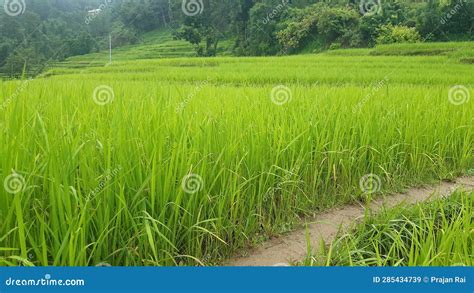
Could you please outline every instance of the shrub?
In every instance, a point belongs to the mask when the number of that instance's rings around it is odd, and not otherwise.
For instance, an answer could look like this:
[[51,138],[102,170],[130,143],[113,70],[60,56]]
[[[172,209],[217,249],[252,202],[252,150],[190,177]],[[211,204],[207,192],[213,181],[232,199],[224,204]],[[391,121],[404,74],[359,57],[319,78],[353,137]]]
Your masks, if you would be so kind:
[[294,52],[299,50],[308,44],[311,40],[318,39],[322,42],[322,47],[327,48],[333,43],[338,43],[343,47],[356,47],[360,44],[359,21],[359,17],[356,11],[350,8],[340,8],[330,7],[324,3],[318,3],[303,10],[295,9],[291,10],[291,18],[285,22],[285,28],[277,33],[277,38],[282,47],[289,52]]
[[415,43],[421,41],[421,37],[416,29],[404,26],[396,26],[389,24],[380,27],[378,31],[377,44],[405,43]]
[[341,43],[332,43],[329,48],[329,50],[334,50],[341,49],[342,46]]

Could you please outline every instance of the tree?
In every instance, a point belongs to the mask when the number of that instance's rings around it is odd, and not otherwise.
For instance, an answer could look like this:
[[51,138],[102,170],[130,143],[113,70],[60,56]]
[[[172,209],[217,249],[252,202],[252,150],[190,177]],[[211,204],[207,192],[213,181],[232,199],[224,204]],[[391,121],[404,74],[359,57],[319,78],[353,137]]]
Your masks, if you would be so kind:
[[283,21],[288,15],[288,3],[284,1],[267,0],[267,1],[258,2],[249,10],[249,20],[247,32],[247,41],[244,48],[241,50],[245,52],[245,55],[274,55],[280,52],[282,48],[277,38],[277,32],[284,28]]
[[277,35],[278,40],[283,48],[285,52],[291,53],[295,52],[303,47],[311,36],[312,35],[317,35],[317,27],[321,11],[328,9],[328,5],[321,3],[302,9],[294,9],[290,10],[290,18],[284,23],[286,27],[278,32]]
[[[236,2],[229,0],[207,0],[202,2],[194,2],[198,4],[196,7],[198,13],[188,12],[189,15],[184,19],[184,23],[181,27],[175,34],[175,38],[186,40],[195,46],[196,51],[199,56],[216,56],[219,41],[228,37],[229,31],[233,17],[232,11],[236,12]],[[186,12],[186,6],[183,6],[183,12]],[[194,9],[193,7],[188,9]]]
[[255,4],[254,0],[239,0],[237,3],[237,13],[233,24],[236,34],[236,38],[234,46],[234,53],[238,55],[245,55],[246,50],[245,49],[249,46],[248,33],[249,28],[248,27],[250,19],[250,11]]
[[343,7],[332,7],[324,3],[319,3],[302,9],[294,9],[290,10],[290,19],[285,22],[286,28],[278,32],[277,35],[281,45],[289,52],[296,52],[304,47],[311,42],[316,42],[324,48],[329,48],[333,43],[340,47],[355,47],[360,45],[359,20],[359,15],[353,8],[345,6]]
[[321,12],[317,26],[318,32],[323,38],[325,47],[329,46],[333,43],[338,43],[345,47],[356,47],[360,45],[359,24],[359,18],[358,13],[351,8],[344,7],[328,8]]
[[360,24],[360,28],[361,40],[363,46],[374,46],[378,35],[378,29],[382,26],[389,24],[396,25],[407,25],[410,20],[408,14],[410,10],[408,6],[403,2],[395,0],[384,0],[377,14],[363,15],[361,14]]
[[436,1],[430,0],[425,8],[418,12],[417,21],[417,28],[425,40],[431,40],[431,41],[439,39],[441,35],[439,30],[435,29],[439,27],[442,16]]

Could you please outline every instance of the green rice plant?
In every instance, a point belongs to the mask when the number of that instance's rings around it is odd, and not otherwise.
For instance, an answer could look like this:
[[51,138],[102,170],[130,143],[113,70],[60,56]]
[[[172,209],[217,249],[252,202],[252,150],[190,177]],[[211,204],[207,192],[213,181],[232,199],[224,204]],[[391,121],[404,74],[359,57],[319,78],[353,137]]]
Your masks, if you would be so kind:
[[348,55],[334,56],[324,54],[320,55],[307,55],[259,58],[255,57],[243,58],[224,57],[212,58],[186,58],[139,60],[117,62],[105,67],[77,68],[71,67],[54,69],[49,74],[60,74],[56,77],[66,82],[85,80],[107,82],[112,81],[141,82],[186,83],[193,83],[207,81],[211,84],[220,85],[251,86],[275,86],[279,84],[283,84],[288,86],[292,84],[309,86],[330,85],[336,87],[340,85],[356,85],[363,86],[369,89],[381,81],[388,80],[388,84],[395,85],[430,87],[435,86],[472,85],[472,65],[465,63],[461,63],[446,56],[354,56]]
[[33,80],[0,82],[0,177],[3,183],[16,183],[17,188],[0,188],[0,253],[4,265],[25,265],[86,266],[107,263],[114,265],[211,265],[256,241],[288,230],[301,217],[329,207],[366,198],[367,194],[359,188],[361,178],[368,174],[377,174],[383,184],[372,196],[414,185],[455,178],[474,166],[474,103],[467,100],[458,106],[450,102],[449,93],[454,85],[464,85],[468,92],[474,83],[471,65],[454,63],[446,57],[342,56],[305,55],[290,57],[255,58],[187,58],[117,62],[105,67],[79,68],[60,68],[44,77]]
[[474,193],[462,192],[458,191],[449,198],[444,198],[427,203],[422,203],[409,207],[402,206],[385,210],[377,215],[367,217],[347,233],[341,235],[327,247],[323,247],[320,253],[307,259],[304,264],[309,265],[350,266],[473,266],[474,260]]

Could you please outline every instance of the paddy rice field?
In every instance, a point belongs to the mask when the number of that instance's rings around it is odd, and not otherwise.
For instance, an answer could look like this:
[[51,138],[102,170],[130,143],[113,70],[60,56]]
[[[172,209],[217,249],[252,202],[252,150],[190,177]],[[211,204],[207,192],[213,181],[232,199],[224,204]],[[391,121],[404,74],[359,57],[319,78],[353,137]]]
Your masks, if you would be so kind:
[[[59,66],[36,78],[0,82],[0,178],[4,188],[0,188],[0,265],[73,266],[147,266],[216,265],[240,250],[292,229],[302,218],[334,206],[372,198],[385,193],[474,173],[474,120],[472,42],[433,48],[422,47],[421,52],[394,46],[371,50],[351,50],[298,56],[237,58],[233,57],[125,60],[98,67]],[[383,260],[348,259],[344,251],[350,246],[341,244],[340,253],[328,260],[333,265],[395,265],[396,253]],[[472,193],[457,201],[471,213],[460,220],[461,230],[470,231],[465,238],[473,244]],[[472,249],[461,251],[459,255],[473,257]],[[308,264],[328,263],[314,258]],[[409,214],[419,215],[420,211],[412,209]],[[446,264],[441,257],[437,265]]]

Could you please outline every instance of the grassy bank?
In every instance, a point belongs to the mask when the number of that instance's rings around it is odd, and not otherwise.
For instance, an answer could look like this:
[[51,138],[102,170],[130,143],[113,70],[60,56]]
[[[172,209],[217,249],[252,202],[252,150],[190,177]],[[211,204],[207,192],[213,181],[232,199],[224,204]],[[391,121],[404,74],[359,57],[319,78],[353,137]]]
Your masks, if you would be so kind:
[[458,192],[448,199],[442,199],[429,203],[424,203],[411,207],[400,207],[387,210],[376,216],[371,216],[364,218],[363,222],[356,225],[349,233],[342,235],[332,243],[323,249],[319,255],[306,260],[305,265],[352,266],[472,266],[474,262],[474,193]]

